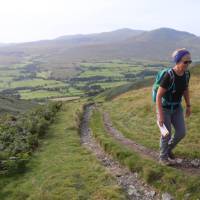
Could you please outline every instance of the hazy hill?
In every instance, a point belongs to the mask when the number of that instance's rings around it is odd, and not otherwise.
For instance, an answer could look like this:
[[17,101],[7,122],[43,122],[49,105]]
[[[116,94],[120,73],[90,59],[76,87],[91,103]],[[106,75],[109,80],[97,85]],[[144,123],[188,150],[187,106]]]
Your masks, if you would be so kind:
[[52,40],[47,40],[23,43],[10,45],[6,47],[0,47],[0,65],[2,55],[5,60],[5,54],[8,61],[10,56],[17,58],[19,56],[23,57],[27,56],[40,58],[45,63],[54,65],[54,67],[61,66],[66,66],[67,63],[78,62],[85,60],[129,59],[146,60],[169,60],[172,52],[175,48],[185,47],[191,50],[194,59],[199,59],[200,49],[200,37],[188,32],[180,31],[168,28],[161,28],[150,31],[134,30],[125,28],[127,29],[121,29],[109,32],[81,35],[82,34],[76,35],[62,36]]
[[84,46],[77,48],[73,48],[65,54],[70,58],[75,58],[78,53],[79,57],[86,58],[95,57],[103,59],[120,58],[126,58],[154,60],[169,60],[172,52],[175,48],[185,47],[191,50],[194,59],[195,57],[197,60],[200,52],[200,41],[199,37],[198,37],[193,34],[172,29],[166,28],[157,29],[152,31],[144,32],[139,35],[131,37],[125,40],[111,43],[107,44],[91,45]]
[[138,35],[145,32],[146,31],[138,30],[134,30],[126,28],[124,29],[120,29],[115,31],[98,33],[91,34],[87,34],[69,35],[59,37],[52,40],[43,40],[30,42],[20,43],[16,43],[11,46],[11,47],[0,49],[0,52],[6,51],[17,50],[22,50],[20,51],[28,50],[33,53],[36,47],[38,51],[39,49],[41,53],[51,47],[50,51],[54,51],[55,49],[62,48],[68,49],[69,48],[85,45],[94,44],[106,43],[123,41],[124,40]]
[[125,29],[114,30],[116,31],[98,33],[90,34],[84,34],[72,35],[62,36],[55,39],[58,40],[64,40],[70,42],[79,43],[102,43],[113,42],[117,42],[122,41],[128,38],[133,37],[145,32],[146,31],[139,30],[135,30],[127,28],[123,28]]

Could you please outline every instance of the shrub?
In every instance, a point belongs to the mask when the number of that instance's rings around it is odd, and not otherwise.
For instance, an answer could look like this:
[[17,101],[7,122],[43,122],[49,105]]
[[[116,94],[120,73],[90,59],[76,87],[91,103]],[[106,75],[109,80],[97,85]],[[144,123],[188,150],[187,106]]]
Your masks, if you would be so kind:
[[39,143],[39,139],[44,136],[46,132],[48,127],[53,121],[57,112],[58,112],[62,105],[60,102],[53,102],[46,105],[41,105],[28,112],[16,117],[7,114],[1,118],[0,123],[0,174],[9,174],[17,172],[24,172],[26,164],[30,156],[34,150],[38,147]]

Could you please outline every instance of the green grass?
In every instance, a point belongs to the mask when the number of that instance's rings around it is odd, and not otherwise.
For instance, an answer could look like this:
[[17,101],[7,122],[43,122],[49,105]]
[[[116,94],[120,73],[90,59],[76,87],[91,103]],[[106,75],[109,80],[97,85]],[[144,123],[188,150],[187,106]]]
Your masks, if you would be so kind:
[[68,83],[60,82],[55,82],[54,84],[46,85],[47,86],[42,86],[42,88],[62,88],[67,87],[70,85]]
[[97,67],[112,68],[110,69],[115,68],[127,68],[131,67],[132,68],[134,67],[135,69],[139,69],[144,66],[142,65],[144,64],[139,65],[134,62],[135,61],[128,63],[127,62],[127,61],[118,60],[114,61],[115,60],[108,62],[90,62],[80,63],[80,66],[83,67],[87,68],[89,67],[93,68],[91,67]]
[[152,78],[148,78],[144,80],[143,79],[139,79],[131,82],[129,82],[126,84],[121,85],[117,86],[116,86],[105,91],[94,97],[94,100],[97,101],[109,101],[109,102],[114,98],[119,95],[131,90],[136,90],[142,87],[142,88],[154,82]]
[[21,113],[25,112],[25,111],[29,110],[37,105],[36,103],[30,101],[24,100],[15,99],[14,97],[6,97],[2,95],[0,95],[0,114],[10,113],[15,115]]
[[45,88],[62,87],[66,86],[66,84],[60,81],[52,80],[46,80],[37,78],[24,80],[14,81],[12,80],[14,79],[8,76],[4,76],[6,77],[0,78],[0,88],[3,89],[11,89],[23,87],[32,87],[32,88],[40,86],[41,88],[41,86]]
[[76,89],[71,87],[67,88],[60,88],[58,87],[57,91],[51,91],[43,89],[33,90],[19,90],[18,93],[20,94],[20,98],[23,99],[41,99],[53,97],[57,97],[74,96],[78,96],[84,93],[80,90],[78,90]]
[[[54,89],[58,89],[62,88],[61,93],[65,95],[66,92],[68,96],[75,95],[81,95],[86,92],[84,89],[78,90],[73,87],[76,86],[82,86],[90,84],[90,85],[95,84],[100,85],[104,89],[118,86],[127,82],[126,75],[130,74],[134,75],[148,68],[141,62],[140,63],[133,61],[119,60],[115,60],[100,62],[90,62],[76,63],[77,67],[73,67],[65,63],[63,67],[62,65],[56,67],[53,65],[58,65],[58,63],[46,63],[40,58],[35,58],[28,56],[23,58],[20,62],[7,65],[2,65],[0,69],[0,91],[11,89],[16,91],[16,94],[21,89],[26,89],[23,87],[27,87],[36,88],[42,90],[47,88]],[[97,83],[94,77],[102,75],[106,79],[113,79],[109,82],[104,83]],[[92,78],[95,80],[74,81],[70,82],[70,78],[76,78],[74,77],[85,78]],[[43,97],[39,94],[39,98],[45,98],[49,96],[46,91]],[[30,99],[29,94],[25,96],[26,99]],[[159,69],[152,66],[151,68],[152,70]],[[88,93],[93,92],[93,89],[89,89]],[[36,68],[32,69],[29,69],[31,66]],[[135,80],[134,76],[130,80]],[[118,80],[118,82],[113,82],[113,80]],[[32,96],[37,96],[35,93]],[[67,92],[66,88],[69,88]],[[60,62],[59,60],[56,61]]]
[[30,87],[43,86],[47,86],[52,84],[56,84],[60,82],[59,81],[51,80],[38,79],[34,78],[36,79],[32,79],[20,81],[15,81],[11,82],[10,87],[10,88],[23,87]]
[[2,83],[7,82],[8,82],[14,79],[13,78],[12,76],[6,76],[4,77],[0,77],[0,82],[4,82]]
[[19,76],[21,72],[20,69],[14,69],[8,70],[2,69],[4,70],[0,69],[0,80],[2,76],[3,77],[5,77],[9,76],[7,77],[12,76],[10,77],[15,77]]
[[92,84],[90,85],[100,85],[101,87],[101,88],[105,89],[114,87],[122,85],[129,83],[125,81],[119,81],[115,82],[109,82],[99,83],[101,82]]
[[126,73],[130,73],[134,74],[142,71],[143,69],[144,71],[144,66],[124,63],[122,62],[111,62],[113,63],[107,62],[109,63],[81,63],[80,65],[85,71],[80,74],[79,77],[87,77],[96,76],[115,77],[124,77],[125,72]]
[[93,71],[95,70],[88,70],[80,74],[79,77],[87,77],[98,76],[113,77],[113,76],[116,77],[123,77],[123,75],[118,70],[113,72],[113,70],[105,69],[101,69],[97,70]]
[[22,63],[16,64],[11,65],[12,69],[20,69],[21,68],[23,69],[27,66],[25,65],[32,64],[34,63],[31,61],[30,62],[31,57],[27,57],[29,58],[24,59]]
[[84,92],[75,88],[71,87],[69,87],[67,91],[67,93],[69,96],[78,95],[84,94]]
[[72,200],[105,199],[109,200],[112,199],[127,199],[121,188],[117,186],[115,178],[109,175],[96,159],[90,152],[80,145],[80,139],[77,128],[76,120],[77,116],[76,113],[82,110],[81,105],[83,104],[79,102],[65,104],[62,111],[58,113],[56,120],[50,127],[47,134],[41,143],[39,150],[34,153],[33,157],[28,164],[28,170],[23,174],[16,175],[12,177],[5,177],[0,179],[0,200],[22,200],[26,199],[33,200],[64,200],[68,199]]
[[[134,140],[139,143],[156,150],[159,150],[159,143],[160,133],[156,123],[155,106],[152,102],[151,97],[151,87],[146,87],[136,90],[132,90],[123,94],[122,94],[110,101],[103,103],[103,109],[109,113],[112,120],[114,126],[122,132],[126,137]],[[200,76],[196,74],[197,68],[196,71],[192,73],[190,85],[190,92],[192,108],[192,114],[190,118],[186,119],[187,134],[185,138],[179,143],[175,149],[175,153],[182,157],[195,158],[199,158],[200,156],[199,145],[200,147],[200,138],[199,134],[200,126],[199,122],[200,114],[200,101],[199,96],[200,84]],[[108,94],[111,95],[111,92]]]
[[19,92],[21,100],[22,99],[38,99],[52,97],[56,97],[63,96],[63,94],[59,92],[55,91],[39,90],[34,91],[28,90],[20,90]]
[[119,160],[122,164],[128,167],[131,171],[139,173],[140,177],[144,179],[147,183],[152,185],[157,189],[164,192],[170,192],[178,200],[182,200],[186,193],[191,193],[190,200],[195,199],[200,196],[200,192],[199,189],[200,185],[200,181],[199,177],[195,177],[184,174],[180,171],[170,167],[165,167],[158,164],[154,161],[140,156],[135,152],[127,147],[124,146],[107,134],[104,128],[102,116],[99,111],[95,110],[92,114],[90,124],[93,134],[97,139],[102,147],[103,147],[105,151],[112,155],[115,159]]
[[41,78],[47,79],[50,78],[52,72],[50,71],[40,71],[42,72],[37,72],[37,73],[36,77]]

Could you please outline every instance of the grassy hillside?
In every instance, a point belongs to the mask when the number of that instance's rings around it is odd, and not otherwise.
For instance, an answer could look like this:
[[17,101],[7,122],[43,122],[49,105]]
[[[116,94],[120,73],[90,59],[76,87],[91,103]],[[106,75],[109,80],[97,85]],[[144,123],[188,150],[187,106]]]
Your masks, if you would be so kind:
[[104,101],[109,101],[118,96],[120,96],[119,95],[131,90],[139,90],[137,89],[142,88],[149,85],[150,84],[152,84],[154,80],[153,78],[148,78],[144,79],[139,79],[134,81],[130,83],[124,84],[120,86],[114,87],[101,93],[95,97],[93,99],[100,102],[106,100]]
[[5,177],[0,179],[0,200],[9,200],[11,199],[16,200],[34,199],[43,200],[51,199],[53,200],[80,199],[114,199],[123,200],[127,199],[121,188],[117,184],[115,179],[111,176],[105,170],[91,153],[80,145],[80,139],[76,122],[77,117],[77,113],[81,111],[83,102],[79,102],[73,103],[74,102],[67,103],[62,107],[62,111],[57,115],[55,123],[51,125],[38,150],[34,153],[33,157],[28,164],[28,170],[23,174],[19,174],[11,177]]
[[37,105],[36,103],[30,101],[22,100],[17,99],[13,97],[8,97],[1,95],[0,96],[0,114],[7,113],[18,114],[16,113],[24,112],[29,109]]
[[[124,145],[114,138],[106,131],[103,120],[102,111],[106,111],[110,114],[113,125],[126,137],[153,150],[159,151],[159,145],[160,133],[156,124],[155,105],[152,103],[151,96],[152,83],[148,86],[144,86],[138,85],[138,89],[134,88],[129,88],[129,91],[124,90],[124,93],[119,92],[119,87],[110,90],[111,94],[114,92],[118,95],[108,98],[108,101],[103,101],[108,97],[113,96],[108,93],[103,93],[102,96],[95,99],[99,108],[93,112],[90,124],[94,135],[106,152],[110,154],[134,172],[138,172],[140,177],[144,179],[149,184],[161,191],[167,191],[174,195],[175,199],[186,199],[185,195],[189,195],[189,199],[196,200],[199,196],[199,175],[192,175],[172,167],[164,167],[148,157],[140,155],[125,145]],[[196,66],[191,69],[191,74],[190,89],[192,109],[192,116],[186,120],[187,131],[188,129],[187,135],[176,148],[175,152],[179,157],[190,158],[199,158],[200,154],[199,150],[200,142],[199,130],[200,106],[199,94],[200,84],[200,66]]]
[[[159,148],[159,140],[160,134],[156,124],[155,106],[152,102],[151,97],[151,86],[147,87],[144,87],[137,90],[131,90],[125,93],[118,96],[111,101],[104,102],[102,108],[106,111],[108,111],[112,119],[114,125],[127,137],[150,148],[158,150]],[[200,156],[199,148],[200,144],[200,138],[199,133],[200,127],[199,123],[200,113],[200,101],[199,97],[200,83],[200,66],[197,66],[191,69],[191,74],[190,89],[192,109],[192,114],[190,118],[186,119],[186,125],[188,130],[187,135],[176,148],[174,152],[181,156],[193,158],[199,158]]]
[[[127,199],[124,193],[117,183],[114,177],[109,174],[105,169],[88,150],[81,146],[79,131],[77,120],[82,110],[85,100],[76,100],[73,102],[65,102],[62,109],[56,116],[54,123],[50,125],[39,147],[33,154],[33,156],[27,164],[28,168],[24,173],[1,177],[0,182],[0,199],[5,200],[14,199],[18,200],[29,199],[92,199]],[[113,92],[103,93],[101,97],[98,96],[95,100],[99,102],[101,98],[100,109],[108,111],[115,127],[119,129],[125,136],[153,149],[158,149],[160,134],[155,122],[155,108],[151,101],[151,85],[146,86],[153,83],[151,78],[148,82],[138,83],[136,90],[135,86],[127,87],[128,86],[116,87]],[[102,116],[99,110],[95,110],[92,114],[90,122],[90,127],[94,136],[106,152],[110,154],[133,172],[137,172],[139,178],[143,178],[147,184],[151,185],[158,190],[164,192],[170,192],[178,199],[182,200],[185,194],[190,194],[191,199],[197,199],[199,196],[199,188],[200,182],[198,176],[183,175],[182,171],[169,167],[165,167],[148,158],[140,156],[140,155],[126,146],[121,144],[108,134],[104,128]],[[199,149],[199,131],[200,129],[198,121],[200,116],[199,104],[200,74],[200,68],[196,67],[192,69],[191,83],[190,81],[193,113],[191,118],[187,119],[188,135],[181,143],[176,150],[176,153],[185,157],[195,158],[200,156]]]

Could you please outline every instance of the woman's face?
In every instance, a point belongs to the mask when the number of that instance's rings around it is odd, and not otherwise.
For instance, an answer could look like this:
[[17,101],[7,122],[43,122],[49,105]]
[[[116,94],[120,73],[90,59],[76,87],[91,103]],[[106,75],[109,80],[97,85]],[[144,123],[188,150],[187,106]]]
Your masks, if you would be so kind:
[[190,63],[191,65],[192,60],[191,59],[191,55],[190,54],[186,54],[186,55],[182,57],[181,61],[179,61],[177,65],[178,65],[178,67],[185,71],[185,69],[186,71],[189,65]]

